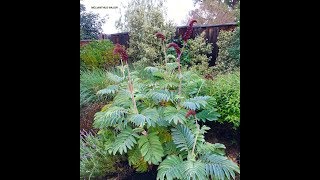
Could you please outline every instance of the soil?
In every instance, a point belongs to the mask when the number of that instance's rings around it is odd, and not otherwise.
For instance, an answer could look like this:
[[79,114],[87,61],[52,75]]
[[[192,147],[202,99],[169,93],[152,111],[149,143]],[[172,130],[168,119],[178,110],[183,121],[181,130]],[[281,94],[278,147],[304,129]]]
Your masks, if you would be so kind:
[[88,132],[91,131],[97,132],[97,130],[92,127],[93,122],[95,113],[100,111],[101,109],[104,105],[104,103],[94,103],[80,109],[80,130],[84,130]]

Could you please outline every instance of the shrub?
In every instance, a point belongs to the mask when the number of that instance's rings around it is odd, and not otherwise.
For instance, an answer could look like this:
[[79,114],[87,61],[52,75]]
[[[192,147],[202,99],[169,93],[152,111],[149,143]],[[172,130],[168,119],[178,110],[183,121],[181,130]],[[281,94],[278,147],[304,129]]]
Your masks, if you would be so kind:
[[194,39],[188,41],[189,50],[190,62],[191,67],[189,69],[197,72],[201,74],[202,75],[211,74],[212,72],[213,67],[209,67],[209,61],[211,57],[207,55],[212,53],[212,45],[207,43],[205,37],[205,32],[202,33]]
[[240,29],[236,29],[236,31],[220,31],[218,38],[217,44],[219,48],[219,51],[218,56],[216,60],[216,65],[214,66],[214,70],[216,74],[221,73],[225,73],[229,72],[234,71],[240,68],[240,36]]
[[240,28],[238,28],[240,27],[236,28],[233,35],[230,43],[230,47],[228,48],[228,52],[231,58],[234,59],[235,62],[237,67],[240,67]]
[[170,43],[167,47],[173,47],[178,55],[177,63],[173,63],[161,64],[157,66],[151,66],[144,68],[144,72],[136,71],[131,72],[126,59],[126,53],[121,49],[116,50],[120,53],[125,63],[126,73],[123,77],[114,74],[107,77],[109,80],[113,80],[115,84],[108,86],[97,93],[107,96],[114,96],[113,101],[108,104],[99,112],[95,114],[94,127],[104,131],[111,127],[115,133],[115,138],[105,148],[111,155],[119,155],[128,154],[128,161],[137,171],[142,172],[147,171],[149,166],[154,165],[159,165],[158,170],[157,179],[228,179],[235,178],[235,172],[240,173],[240,170],[236,163],[224,156],[224,146],[220,144],[212,144],[205,141],[204,135],[210,128],[204,125],[200,125],[198,122],[214,121],[218,119],[219,115],[216,111],[216,101],[213,97],[205,95],[199,95],[205,80],[197,74],[190,71],[181,71],[180,64],[181,50],[176,44]]
[[82,130],[80,137],[80,178],[86,179],[95,178],[101,177],[119,172],[119,170],[115,163],[124,160],[124,157],[118,156],[113,156],[108,153],[105,149],[111,142],[114,138],[113,132],[109,130],[99,131],[98,136],[94,136],[92,133],[88,133]]
[[217,112],[222,116],[220,117],[219,118],[219,122],[223,123],[224,122],[229,122],[233,124],[234,128],[238,128],[240,125],[240,73],[241,72],[238,71],[234,72],[222,75],[218,75],[214,80],[210,81],[210,80],[206,82],[205,86],[202,93],[204,93],[213,97],[216,99],[217,104],[216,109],[217,107]]
[[119,57],[114,55],[113,56],[113,52],[114,46],[112,42],[108,40],[96,40],[98,41],[93,41],[85,45],[80,48],[80,57],[82,61],[83,61],[87,68],[92,69],[100,68],[105,69],[107,69],[115,66],[119,64]]

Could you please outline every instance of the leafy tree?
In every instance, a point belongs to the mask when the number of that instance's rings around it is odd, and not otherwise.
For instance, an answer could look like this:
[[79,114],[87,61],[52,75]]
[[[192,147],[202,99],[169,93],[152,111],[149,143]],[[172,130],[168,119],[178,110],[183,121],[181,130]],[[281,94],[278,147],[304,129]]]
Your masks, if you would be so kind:
[[100,33],[102,30],[102,26],[105,21],[105,19],[99,17],[99,15],[91,12],[87,12],[85,6],[82,4],[80,4],[80,40],[89,39],[98,39],[98,37]]
[[149,1],[145,0],[132,0],[128,5],[123,7],[125,11],[116,23],[116,27],[121,31],[125,31],[130,32],[129,36],[130,36],[129,42],[130,46],[128,49],[128,54],[130,58],[131,62],[138,62],[133,65],[138,68],[153,65],[160,62],[160,61],[164,61],[164,54],[161,50],[162,44],[159,44],[159,40],[154,36],[155,33],[160,32],[165,36],[165,40],[166,44],[174,33],[175,29],[172,22],[165,22],[166,10],[164,6],[165,0],[159,0],[157,1],[153,0]]
[[[229,6],[227,7],[235,8],[235,7],[238,3],[239,2],[241,1],[239,0],[215,0],[217,1],[225,3],[227,5]],[[195,4],[200,3],[207,1],[208,1],[208,0],[193,0],[194,5]],[[209,0],[210,1],[211,1],[213,0]]]
[[219,24],[230,23],[235,22],[235,14],[234,10],[230,9],[227,4],[222,2],[218,0],[204,0],[206,1],[199,2],[199,8],[190,11],[189,14],[189,18],[197,19],[199,25],[200,24],[206,25],[211,24]]

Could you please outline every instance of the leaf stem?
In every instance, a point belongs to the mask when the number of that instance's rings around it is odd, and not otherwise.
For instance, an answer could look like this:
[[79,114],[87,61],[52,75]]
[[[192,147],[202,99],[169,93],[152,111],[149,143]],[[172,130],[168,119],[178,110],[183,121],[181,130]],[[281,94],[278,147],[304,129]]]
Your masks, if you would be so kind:
[[197,132],[195,138],[195,139],[192,150],[192,156],[195,157],[195,153],[194,153],[197,140],[200,130],[199,125],[197,122],[197,118],[195,114],[194,118],[195,117],[196,126],[197,128]]

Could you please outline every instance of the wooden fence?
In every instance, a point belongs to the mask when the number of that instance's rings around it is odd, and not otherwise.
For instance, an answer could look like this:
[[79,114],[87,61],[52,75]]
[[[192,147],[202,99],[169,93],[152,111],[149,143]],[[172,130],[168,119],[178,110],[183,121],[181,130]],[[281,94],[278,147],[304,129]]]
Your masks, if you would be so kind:
[[[234,30],[234,28],[238,25],[235,23],[230,23],[228,24],[212,25],[194,26],[191,38],[193,38],[205,31],[206,37],[207,40],[208,38],[208,43],[210,43],[213,45],[213,49],[211,55],[210,53],[211,59],[209,62],[210,66],[211,66],[215,65],[215,61],[218,54],[218,47],[216,43],[217,42],[217,38],[219,34],[220,30]],[[104,34],[99,38],[102,39],[107,39],[111,40],[114,44],[118,43],[127,47],[129,46],[129,35],[128,31],[123,33],[109,34]],[[178,26],[176,29],[176,34],[174,38],[178,38],[181,34],[181,37],[185,32],[187,30],[187,26]],[[80,46],[81,46],[90,42],[90,40],[81,40],[80,42]]]

